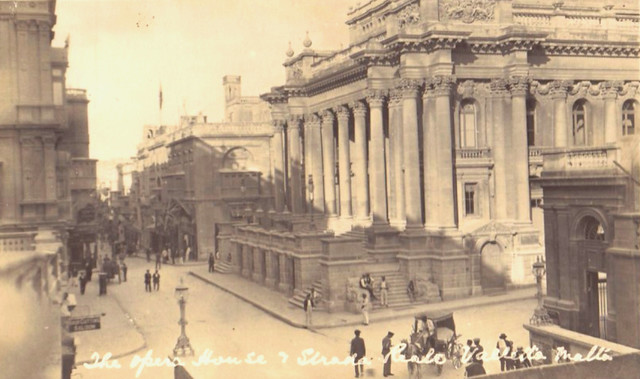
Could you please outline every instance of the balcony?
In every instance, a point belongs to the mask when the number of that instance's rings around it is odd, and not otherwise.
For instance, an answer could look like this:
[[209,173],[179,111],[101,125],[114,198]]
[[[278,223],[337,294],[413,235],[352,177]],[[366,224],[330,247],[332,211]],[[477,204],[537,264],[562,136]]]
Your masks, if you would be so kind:
[[491,152],[490,148],[485,147],[483,148],[460,148],[456,150],[456,159],[477,159],[482,158],[486,159],[491,158]]
[[542,153],[543,157],[543,176],[563,176],[568,175],[573,176],[577,175],[580,176],[585,174],[610,175],[617,171],[615,162],[618,162],[620,158],[620,148],[616,146],[604,146],[600,147],[586,147],[558,148],[550,149]]

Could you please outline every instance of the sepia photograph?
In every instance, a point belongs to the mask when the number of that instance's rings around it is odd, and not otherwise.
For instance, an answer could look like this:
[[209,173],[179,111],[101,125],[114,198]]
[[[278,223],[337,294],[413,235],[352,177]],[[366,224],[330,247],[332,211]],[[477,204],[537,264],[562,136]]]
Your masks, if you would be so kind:
[[567,379],[572,378],[640,378],[640,0],[0,0],[0,378],[12,379],[405,378]]

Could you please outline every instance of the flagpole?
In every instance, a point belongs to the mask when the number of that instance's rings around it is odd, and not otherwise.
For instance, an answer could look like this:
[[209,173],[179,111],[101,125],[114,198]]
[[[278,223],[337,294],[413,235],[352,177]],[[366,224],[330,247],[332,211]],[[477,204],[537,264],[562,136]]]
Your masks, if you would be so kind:
[[163,96],[162,85],[160,81],[159,88],[159,126],[162,126],[162,114],[163,100]]

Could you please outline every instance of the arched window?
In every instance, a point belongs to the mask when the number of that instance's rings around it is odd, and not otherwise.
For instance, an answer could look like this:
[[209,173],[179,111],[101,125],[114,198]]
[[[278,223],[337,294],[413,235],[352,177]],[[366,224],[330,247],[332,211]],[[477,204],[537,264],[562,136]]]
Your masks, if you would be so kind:
[[526,105],[526,120],[527,136],[528,146],[535,146],[535,131],[536,121],[535,117],[536,111],[536,101],[533,99],[528,99]]
[[637,102],[634,100],[628,100],[624,102],[622,109],[622,135],[631,135],[635,134],[635,126],[637,123],[636,117],[637,115],[636,111],[637,107]]
[[587,115],[585,101],[583,100],[579,100],[574,104],[572,112],[573,120],[572,129],[573,141],[573,145],[578,146],[582,146],[587,145]]
[[466,100],[461,103],[460,110],[459,124],[460,126],[460,145],[462,148],[469,147],[477,147],[477,136],[476,113],[476,108],[473,102],[474,101]]
[[604,230],[600,222],[593,217],[586,216],[582,223],[583,224],[584,238],[586,240],[590,240],[605,241],[605,235]]

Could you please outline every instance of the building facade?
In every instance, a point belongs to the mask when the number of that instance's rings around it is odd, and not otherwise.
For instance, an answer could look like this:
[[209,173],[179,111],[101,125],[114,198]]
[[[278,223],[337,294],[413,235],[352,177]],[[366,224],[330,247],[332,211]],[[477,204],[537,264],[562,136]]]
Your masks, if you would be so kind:
[[190,252],[185,258],[189,260],[203,259],[218,249],[217,235],[231,223],[243,220],[245,208],[269,210],[273,208],[274,153],[283,149],[273,146],[275,139],[270,119],[269,104],[256,97],[241,97],[241,77],[228,75],[223,78],[223,87],[225,94],[225,122],[209,123],[205,115],[183,116],[177,126],[146,126],[144,130],[144,140],[139,146],[135,164],[136,168],[132,170],[132,184],[127,198],[138,229],[142,231],[141,245],[155,252],[169,246],[173,254],[184,254],[188,247]]
[[308,37],[300,54],[288,50],[285,63],[286,81],[261,97],[271,104],[274,130],[284,151],[275,163],[275,215],[264,215],[251,225],[236,226],[229,247],[236,270],[249,278],[289,293],[319,287],[330,308],[341,309],[353,301],[351,286],[361,274],[369,272],[403,281],[415,280],[429,288],[436,286],[439,299],[457,298],[532,283],[531,263],[544,252],[540,215],[540,177],[544,150],[613,144],[622,134],[620,127],[623,97],[611,99],[607,87],[625,86],[638,75],[638,10],[633,1],[604,7],[597,3],[573,2],[482,1],[448,0],[396,1],[374,0],[350,10],[347,22],[350,32],[350,46],[338,51],[315,51]]

